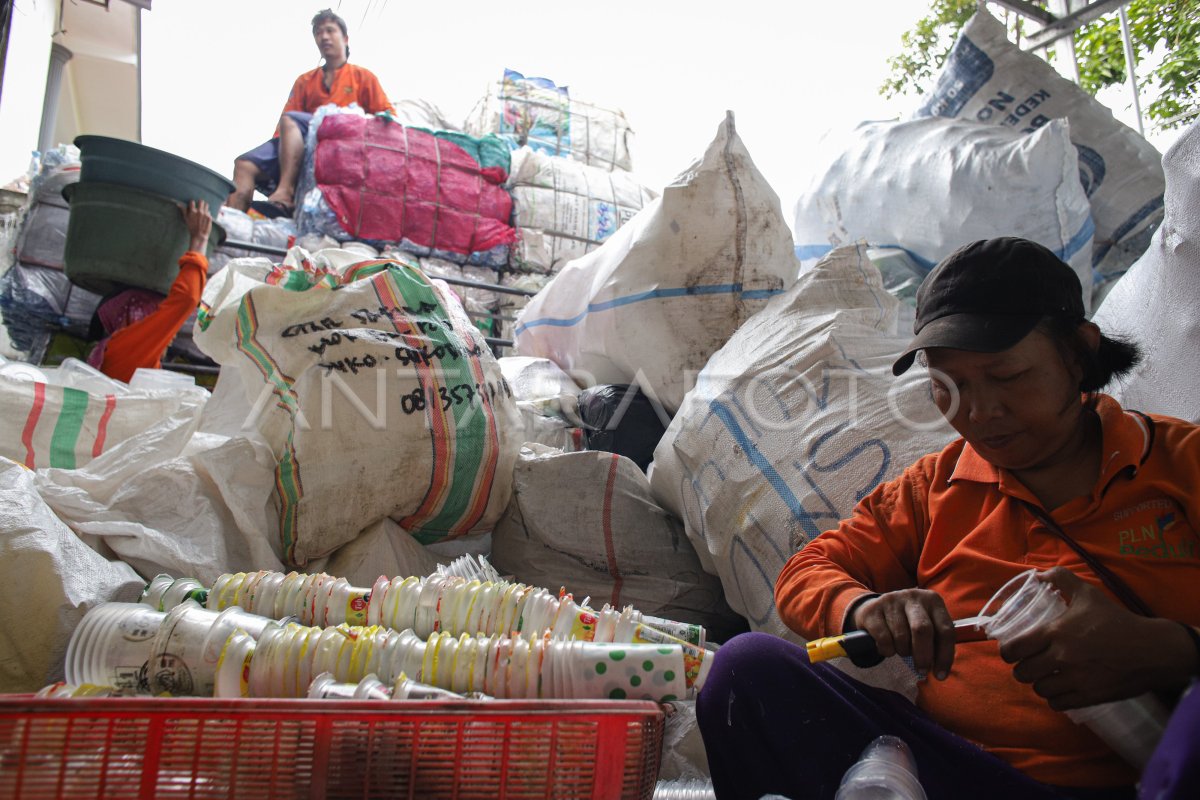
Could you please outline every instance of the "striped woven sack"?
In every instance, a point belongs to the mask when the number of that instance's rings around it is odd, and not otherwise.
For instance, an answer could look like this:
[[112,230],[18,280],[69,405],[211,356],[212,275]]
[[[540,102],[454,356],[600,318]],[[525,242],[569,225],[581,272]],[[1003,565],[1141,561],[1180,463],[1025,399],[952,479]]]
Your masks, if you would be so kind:
[[193,393],[123,391],[118,393],[104,394],[61,385],[0,375],[0,404],[6,411],[0,418],[0,455],[34,469],[51,467],[73,469],[81,467],[123,441],[152,427],[179,411],[184,404],[198,405]]
[[376,260],[337,265],[294,249],[282,267],[255,258],[233,262],[208,284],[197,325],[196,343],[224,366],[238,369],[253,406],[248,423],[262,433],[277,455],[276,494],[283,550],[290,564],[302,565],[353,540],[364,527],[389,516],[424,543],[489,531],[507,505],[521,427],[515,402],[493,355],[449,289],[428,279],[412,260]]

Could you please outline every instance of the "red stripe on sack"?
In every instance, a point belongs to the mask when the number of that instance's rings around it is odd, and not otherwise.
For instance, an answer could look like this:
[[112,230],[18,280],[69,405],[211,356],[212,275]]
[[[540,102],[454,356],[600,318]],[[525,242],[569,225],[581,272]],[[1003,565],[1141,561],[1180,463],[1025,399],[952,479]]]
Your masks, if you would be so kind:
[[614,608],[620,608],[620,594],[623,583],[623,578],[620,573],[616,559],[612,528],[612,501],[619,456],[612,454],[605,492],[602,519],[603,533],[609,570],[614,580],[611,603]]
[[92,453],[93,458],[98,457],[103,451],[106,435],[107,425],[115,409],[116,401],[115,395],[105,395],[105,408],[99,421],[98,426],[97,435],[93,446]]
[[35,463],[33,445],[33,435],[45,403],[45,397],[46,383],[34,382],[34,400],[22,434],[22,443],[26,449],[25,466],[31,469],[35,469]]

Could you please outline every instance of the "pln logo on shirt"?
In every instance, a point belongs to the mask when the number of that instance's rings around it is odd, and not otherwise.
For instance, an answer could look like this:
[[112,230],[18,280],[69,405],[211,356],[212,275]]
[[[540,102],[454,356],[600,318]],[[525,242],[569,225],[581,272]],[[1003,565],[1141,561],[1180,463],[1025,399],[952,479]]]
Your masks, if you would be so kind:
[[1194,532],[1181,520],[1177,509],[1168,512],[1155,514],[1149,524],[1137,524],[1118,531],[1119,554],[1129,556],[1159,559],[1193,559],[1200,555],[1200,545]]

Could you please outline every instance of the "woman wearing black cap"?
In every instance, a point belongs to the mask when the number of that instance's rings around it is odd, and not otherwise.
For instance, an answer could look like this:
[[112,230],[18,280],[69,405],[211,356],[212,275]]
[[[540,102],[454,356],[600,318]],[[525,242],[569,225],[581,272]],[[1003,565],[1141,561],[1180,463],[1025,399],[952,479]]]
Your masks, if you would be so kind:
[[[915,337],[892,369],[899,376],[919,358],[929,370],[931,397],[961,437],[863,498],[853,515],[791,557],[778,578],[775,596],[780,618],[799,634],[812,639],[861,629],[871,635],[880,656],[905,655],[920,674],[916,707],[897,694],[862,685],[827,665],[810,663],[804,649],[762,633],[737,637],[720,650],[696,708],[719,797],[832,797],[842,774],[869,742],[881,733],[900,736],[912,747],[928,797],[1027,798],[1131,798],[1140,775],[1091,732],[1059,712],[1154,693],[1173,704],[1200,668],[1200,430],[1180,420],[1128,411],[1099,390],[1137,365],[1138,348],[1104,334],[1085,318],[1080,283],[1074,272],[1048,249],[1023,239],[1001,238],[972,243],[951,254],[932,271],[918,292]],[[976,615],[1000,585],[1034,567],[1069,603],[1062,617],[998,646],[994,641],[955,644],[954,620]],[[1165,773],[1157,755],[1141,781],[1175,788],[1154,797],[1195,796],[1200,759],[1177,757],[1198,745],[1200,705],[1194,696],[1173,722],[1157,752],[1176,755]]]

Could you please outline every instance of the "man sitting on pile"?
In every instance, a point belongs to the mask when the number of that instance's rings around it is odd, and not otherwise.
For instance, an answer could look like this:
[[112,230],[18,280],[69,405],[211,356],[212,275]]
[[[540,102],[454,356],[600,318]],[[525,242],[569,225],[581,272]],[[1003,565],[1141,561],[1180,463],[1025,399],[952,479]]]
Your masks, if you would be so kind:
[[[346,22],[329,8],[316,13],[312,21],[313,37],[324,61],[323,65],[296,78],[273,139],[236,158],[233,179],[236,187],[225,204],[242,211],[252,208],[269,218],[294,215],[296,184],[304,154],[306,135],[314,110],[331,103],[343,107],[356,103],[368,113],[394,111],[376,76],[365,68],[348,63],[348,36]],[[255,188],[268,196],[267,201],[251,203]]]

